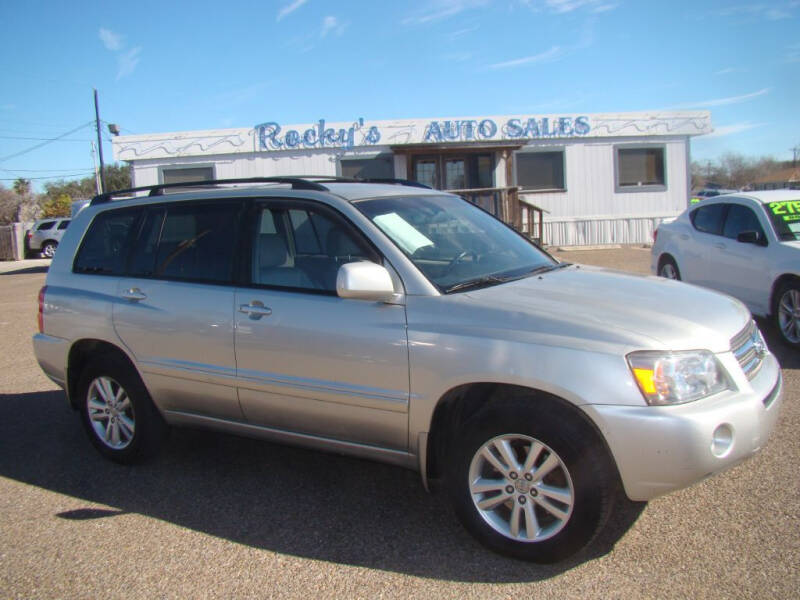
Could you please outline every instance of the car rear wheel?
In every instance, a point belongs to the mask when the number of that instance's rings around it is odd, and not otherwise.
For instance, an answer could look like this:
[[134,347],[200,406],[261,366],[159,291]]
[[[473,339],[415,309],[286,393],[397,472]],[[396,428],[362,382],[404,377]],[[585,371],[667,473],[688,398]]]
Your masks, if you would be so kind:
[[577,552],[592,540],[610,515],[617,478],[605,451],[568,410],[538,405],[532,398],[520,398],[482,411],[459,428],[459,439],[452,452],[445,480],[454,510],[468,531],[482,543],[491,549],[520,559],[543,563],[557,562]]
[[780,334],[782,339],[786,344],[800,350],[800,281],[792,280],[781,285],[776,295],[776,303],[773,312],[773,316],[776,328]]
[[53,258],[57,248],[58,243],[54,241],[49,241],[43,244],[41,253],[44,258]]
[[167,426],[153,404],[147,391],[138,375],[128,366],[115,360],[100,358],[89,364],[80,377],[77,389],[83,425],[92,443],[99,452],[111,460],[126,464],[134,463],[153,456],[158,450],[168,430]]
[[658,272],[659,276],[670,279],[679,280],[681,279],[680,273],[676,263],[672,257],[666,256],[661,260]]

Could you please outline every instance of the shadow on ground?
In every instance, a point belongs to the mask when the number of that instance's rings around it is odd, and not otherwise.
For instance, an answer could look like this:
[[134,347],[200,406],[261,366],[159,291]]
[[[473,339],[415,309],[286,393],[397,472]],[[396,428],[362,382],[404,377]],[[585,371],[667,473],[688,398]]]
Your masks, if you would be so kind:
[[63,392],[51,391],[0,396],[0,476],[109,507],[89,507],[58,513],[58,517],[75,521],[110,518],[126,513],[137,513],[242,544],[297,556],[439,579],[485,582],[533,581],[550,578],[608,552],[639,516],[644,504],[629,505],[610,522],[593,548],[562,564],[551,566],[534,565],[502,557],[482,548],[462,529],[447,506],[443,494],[429,495],[424,491],[416,473],[387,465],[208,432],[175,429],[159,458],[148,464],[128,468],[106,461],[94,451],[80,425],[78,415],[68,408]]

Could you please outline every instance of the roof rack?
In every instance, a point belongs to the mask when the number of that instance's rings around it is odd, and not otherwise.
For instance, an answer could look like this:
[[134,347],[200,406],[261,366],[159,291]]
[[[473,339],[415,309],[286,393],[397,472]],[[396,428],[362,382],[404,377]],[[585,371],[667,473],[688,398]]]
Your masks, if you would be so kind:
[[358,182],[377,183],[392,184],[428,189],[432,189],[431,187],[422,183],[415,181],[406,179],[394,178],[366,178],[364,179],[355,179],[351,181]]
[[221,179],[168,183],[123,189],[96,195],[89,204],[94,205],[110,202],[116,196],[148,191],[148,196],[160,196],[164,194],[164,190],[175,188],[193,188],[229,184],[272,183],[281,184],[290,184],[294,190],[330,191],[322,182],[354,183],[383,183],[403,185],[413,187],[430,188],[424,184],[404,179],[381,178],[371,179],[355,179],[332,176],[325,176],[307,175],[309,176],[286,176]]

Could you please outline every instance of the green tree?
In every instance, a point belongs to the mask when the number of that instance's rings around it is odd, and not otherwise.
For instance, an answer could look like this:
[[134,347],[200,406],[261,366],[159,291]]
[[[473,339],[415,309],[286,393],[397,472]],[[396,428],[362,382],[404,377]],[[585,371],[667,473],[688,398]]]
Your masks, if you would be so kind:
[[64,217],[70,217],[72,205],[72,198],[67,194],[62,194],[54,198],[46,200],[42,206],[42,211],[41,215],[43,218]]
[[[78,180],[59,180],[44,184],[44,195],[48,201],[54,199],[65,193],[75,200],[92,198],[96,193],[96,185],[94,175]],[[130,165],[111,164],[104,168],[107,191],[114,191],[131,187],[131,170]]]

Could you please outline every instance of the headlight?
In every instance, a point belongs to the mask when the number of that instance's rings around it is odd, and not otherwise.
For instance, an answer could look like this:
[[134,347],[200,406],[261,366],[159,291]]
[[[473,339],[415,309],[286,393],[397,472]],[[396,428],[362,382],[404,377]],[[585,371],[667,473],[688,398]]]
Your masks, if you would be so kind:
[[715,356],[710,351],[695,351],[668,353],[647,351],[629,353],[627,360],[636,381],[648,404],[653,405],[667,405],[684,403],[699,399],[731,388],[730,381],[725,371]]

